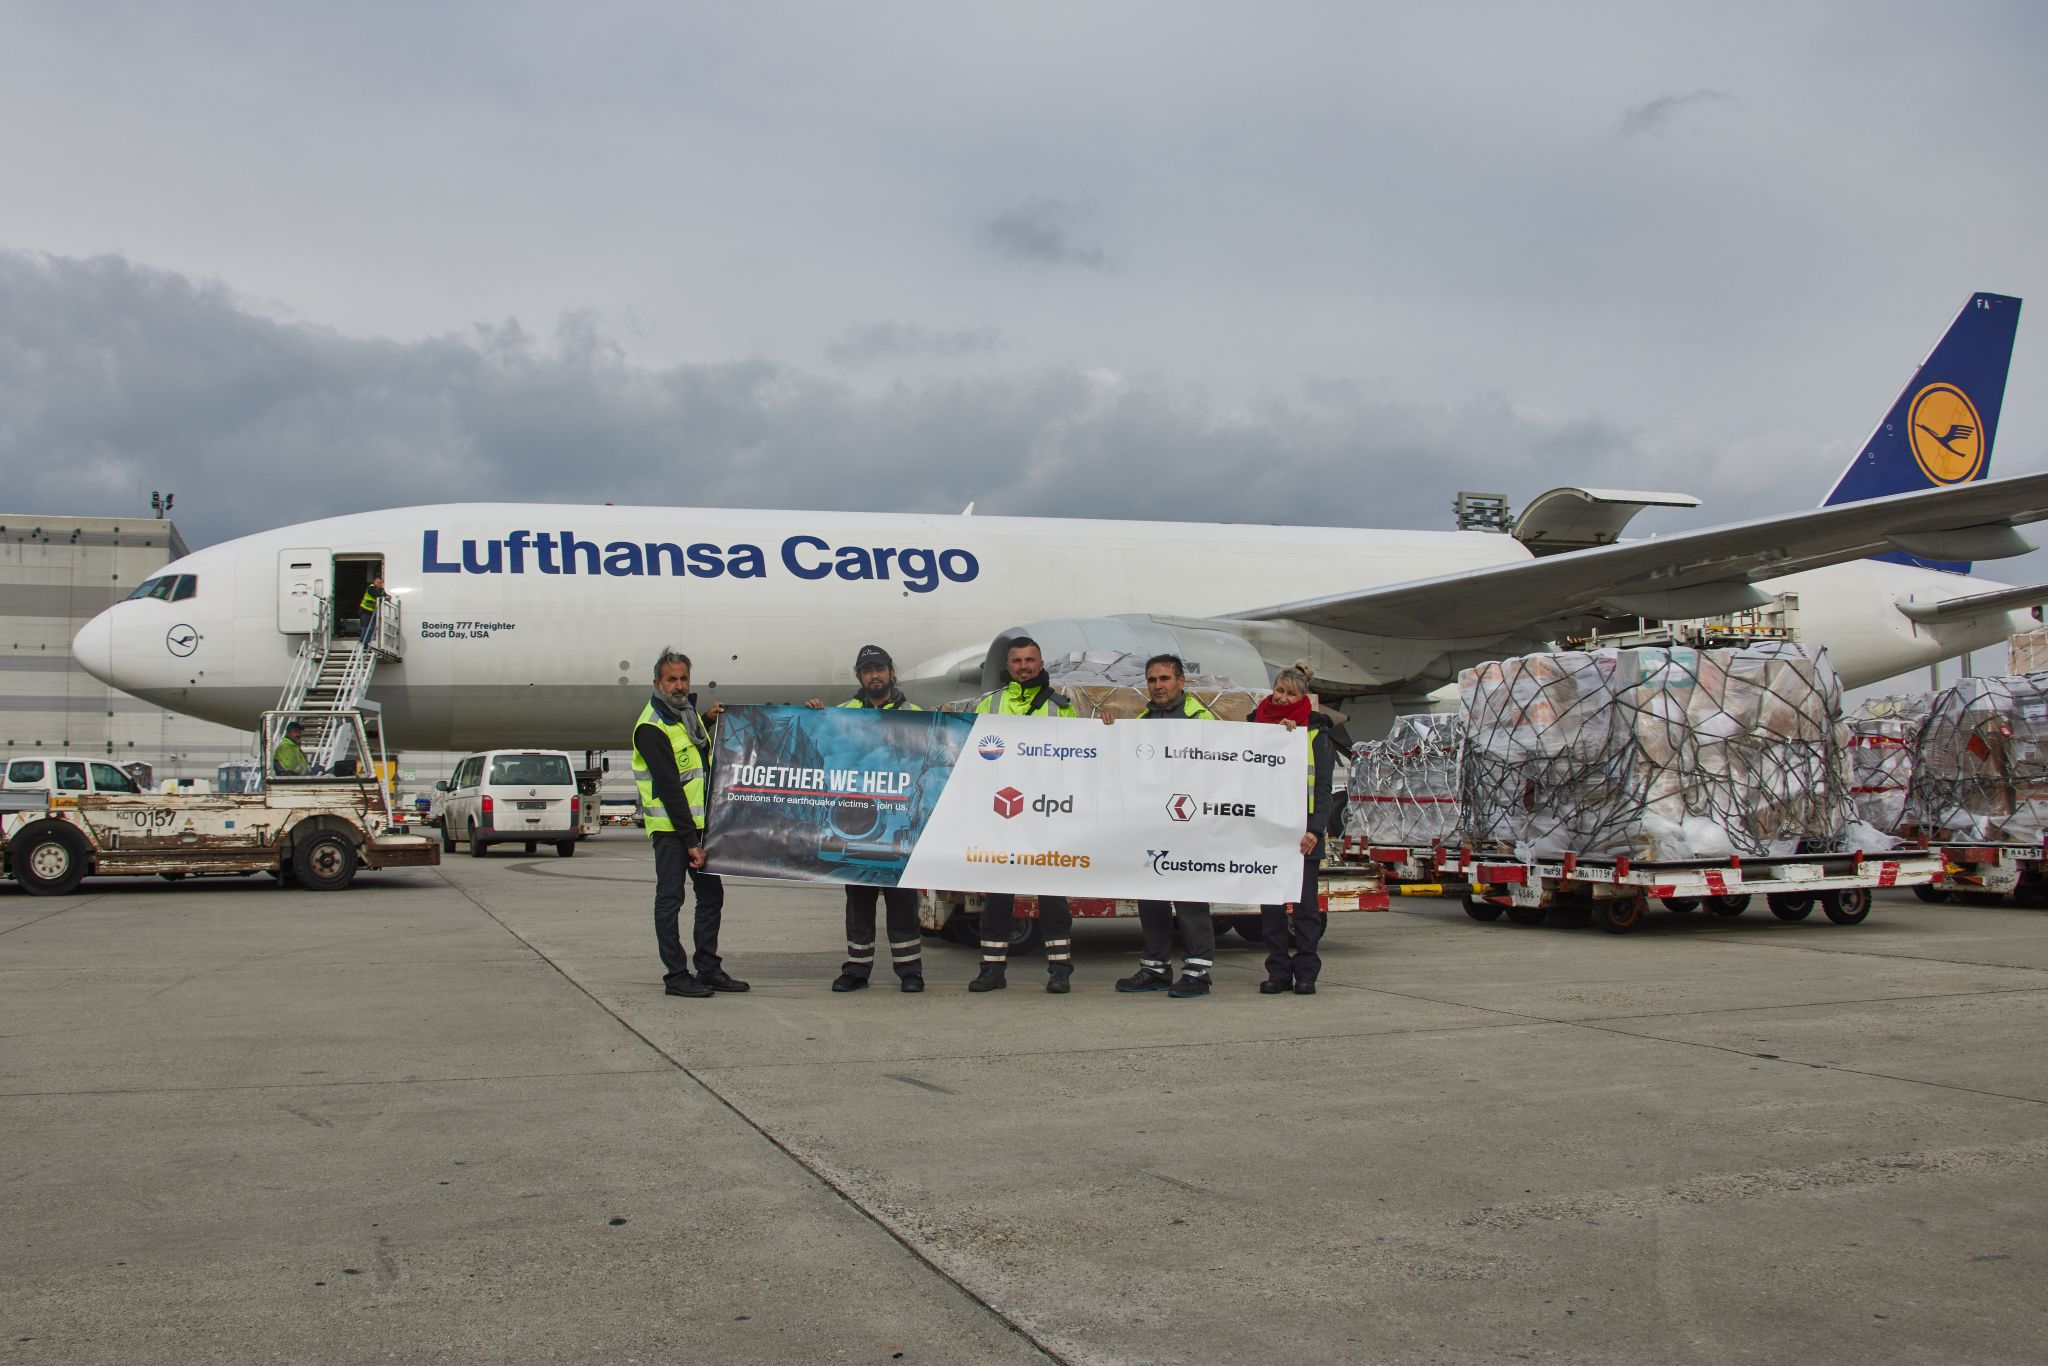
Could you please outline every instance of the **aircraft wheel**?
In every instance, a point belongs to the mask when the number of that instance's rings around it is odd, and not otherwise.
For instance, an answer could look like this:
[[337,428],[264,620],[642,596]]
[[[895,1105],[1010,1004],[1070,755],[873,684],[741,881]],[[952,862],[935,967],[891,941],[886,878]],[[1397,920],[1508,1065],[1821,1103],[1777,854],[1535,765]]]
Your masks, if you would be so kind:
[[69,894],[83,880],[90,866],[90,849],[84,837],[66,822],[46,821],[31,825],[15,836],[8,847],[15,880],[30,894],[48,896]]
[[311,891],[327,891],[345,889],[355,877],[358,861],[354,839],[338,831],[324,829],[297,843],[292,858],[292,867],[299,884]]
[[1836,891],[1822,892],[1819,896],[1820,905],[1827,918],[1837,924],[1851,925],[1860,923],[1867,918],[1872,906],[1872,894],[1869,888],[1849,888]]
[[1769,908],[1776,917],[1783,921],[1794,922],[1806,919],[1814,909],[1815,898],[1810,895],[1787,893],[1769,893],[1766,898]]

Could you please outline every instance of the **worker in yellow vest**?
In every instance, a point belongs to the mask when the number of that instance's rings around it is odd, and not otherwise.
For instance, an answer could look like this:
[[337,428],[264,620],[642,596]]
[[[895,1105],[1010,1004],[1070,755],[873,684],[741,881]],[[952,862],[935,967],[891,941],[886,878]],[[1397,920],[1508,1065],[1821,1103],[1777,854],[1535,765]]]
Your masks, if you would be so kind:
[[[718,703],[700,718],[690,692],[691,663],[687,655],[665,648],[655,663],[653,693],[634,724],[631,739],[633,769],[646,828],[652,840],[656,873],[654,916],[657,941],[663,965],[666,995],[706,998],[717,992],[746,992],[750,985],[728,975],[717,950],[724,898],[722,880],[705,870],[706,854],[703,843],[711,749],[710,726],[723,711]],[[696,892],[694,929],[695,975],[680,941],[678,925],[686,876]]]
[[[1069,699],[1054,689],[1046,674],[1040,645],[1026,636],[1010,640],[1006,653],[1007,684],[978,700],[976,713],[994,715],[1075,717],[1076,712]],[[987,893],[980,921],[981,963],[979,973],[968,985],[970,992],[980,993],[1005,988],[1008,952],[1013,923],[1015,896],[1009,893]],[[1071,910],[1066,896],[1047,893],[1038,897],[1039,921],[1048,971],[1047,993],[1068,994],[1072,969]]]
[[[1209,902],[1140,900],[1138,908],[1144,942],[1138,972],[1115,983],[1117,992],[1166,991],[1169,997],[1180,999],[1208,994],[1216,939]],[[1217,719],[1203,703],[1186,692],[1185,665],[1177,655],[1161,654],[1148,659],[1145,670],[1148,704],[1138,719]],[[1171,976],[1169,957],[1177,924],[1183,948],[1182,973],[1177,981]]]
[[364,591],[359,607],[360,643],[367,647],[373,639],[381,601],[387,596],[382,575],[378,573],[372,579]]
[[1337,807],[1330,793],[1335,748],[1321,713],[1312,708],[1307,675],[1301,668],[1288,668],[1276,677],[1271,694],[1260,702],[1251,719],[1256,723],[1280,724],[1305,735],[1309,760],[1306,828],[1299,845],[1304,864],[1302,887],[1296,903],[1261,906],[1262,936],[1268,951],[1266,963],[1267,978],[1258,986],[1261,994],[1315,994],[1321,963],[1318,947],[1328,920],[1320,905],[1319,872],[1325,837]]
[[[852,992],[868,987],[876,952],[876,910],[878,896],[884,907],[892,964],[902,992],[917,993],[925,990],[921,953],[922,933],[918,917],[916,890],[903,887],[882,888],[861,882],[845,885],[845,914],[847,957],[830,988],[835,992]],[[871,711],[923,710],[907,700],[899,688],[891,656],[879,645],[866,645],[859,650],[854,667],[859,689],[854,697],[837,705],[841,708]],[[806,702],[814,710],[826,705],[817,697]]]

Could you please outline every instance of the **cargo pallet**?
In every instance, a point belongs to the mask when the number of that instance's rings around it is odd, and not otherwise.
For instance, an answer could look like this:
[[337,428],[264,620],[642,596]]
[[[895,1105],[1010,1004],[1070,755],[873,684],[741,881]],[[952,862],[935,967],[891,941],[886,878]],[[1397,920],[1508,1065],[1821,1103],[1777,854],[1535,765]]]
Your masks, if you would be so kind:
[[1803,921],[1817,905],[1836,924],[1860,924],[1868,915],[1876,888],[1927,886],[1943,873],[1941,856],[1928,850],[1893,850],[1874,856],[1853,852],[1682,862],[1642,862],[1623,857],[1590,858],[1571,854],[1529,861],[1467,848],[1383,846],[1348,837],[1338,849],[1341,860],[1377,865],[1393,891],[1463,896],[1468,916],[1480,922],[1506,917],[1517,924],[1597,925],[1608,933],[1629,934],[1640,924],[1652,897],[1672,911],[1689,912],[1702,907],[1720,915],[1740,915],[1760,893],[1779,920]]
[[[1319,904],[1326,913],[1387,911],[1391,900],[1379,868],[1326,862],[1320,874]],[[926,933],[939,935],[954,943],[977,945],[984,894],[949,891],[920,891],[919,900],[920,924]],[[1226,930],[1234,929],[1242,939],[1255,944],[1263,943],[1258,905],[1214,903],[1211,908],[1219,939]],[[1013,954],[1034,952],[1043,945],[1038,923],[1038,897],[1019,894],[1016,899],[1010,949]],[[1068,896],[1069,909],[1076,920],[1137,917],[1139,902],[1133,899]]]

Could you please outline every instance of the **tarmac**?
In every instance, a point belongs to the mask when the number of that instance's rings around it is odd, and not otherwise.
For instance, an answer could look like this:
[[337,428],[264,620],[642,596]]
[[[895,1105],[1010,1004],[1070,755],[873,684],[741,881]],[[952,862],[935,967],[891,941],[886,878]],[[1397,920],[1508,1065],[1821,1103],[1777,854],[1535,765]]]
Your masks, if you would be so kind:
[[731,883],[724,952],[752,992],[699,1001],[664,996],[649,921],[653,869],[639,831],[615,831],[566,860],[508,852],[361,879],[340,894],[283,890],[266,880],[98,881],[62,900],[0,889],[0,1341],[19,1362],[1730,1362],[2040,1362],[2048,1335],[2048,912],[1930,905],[1887,892],[1863,926],[1656,913],[1636,935],[1470,922],[1456,901],[1398,900],[1390,913],[1333,915],[1319,995],[1261,997],[1262,950],[1226,936],[1212,997],[1117,996],[1110,983],[1135,965],[1135,922],[1082,922],[1073,995],[1047,996],[1039,959],[1017,960],[1007,992],[969,996],[975,952],[928,938],[926,994],[828,992],[843,945],[836,887]]

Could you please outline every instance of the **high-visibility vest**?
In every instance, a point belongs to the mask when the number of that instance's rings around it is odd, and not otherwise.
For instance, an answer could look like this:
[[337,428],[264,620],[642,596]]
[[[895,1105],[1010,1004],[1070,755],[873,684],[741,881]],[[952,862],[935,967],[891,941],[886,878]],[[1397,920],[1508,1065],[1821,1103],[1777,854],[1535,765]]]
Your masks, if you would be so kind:
[[1301,728],[1306,731],[1308,748],[1307,775],[1308,790],[1307,809],[1311,815],[1315,812],[1318,793],[1315,753],[1316,741],[1319,734],[1319,728],[1311,726]]
[[[1212,712],[1191,693],[1184,692],[1182,715],[1188,719],[1217,719]],[[1148,710],[1140,715],[1139,719],[1174,719],[1152,713]]]
[[303,775],[309,772],[310,765],[301,745],[296,741],[287,736],[276,747],[274,753],[275,772],[280,775]]
[[635,742],[639,727],[651,725],[665,734],[670,741],[691,818],[695,828],[701,831],[705,825],[705,764],[699,748],[682,722],[670,723],[664,720],[649,701],[635,723],[628,743],[646,831],[650,834],[675,831],[672,816],[657,796],[648,767]]
[[864,697],[857,696],[838,705],[839,709],[905,710],[920,711],[924,709],[906,699],[901,701],[886,701],[878,706],[867,703]]
[[1027,703],[1025,690],[1012,679],[1001,689],[984,695],[976,704],[975,711],[981,714],[1012,715],[1031,715],[1043,710],[1047,715],[1074,718],[1077,714],[1070,701],[1052,688],[1048,680],[1034,690],[1036,695]]
[[360,610],[367,612],[375,610],[378,602],[378,595],[373,588],[366,588],[360,604]]

